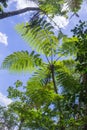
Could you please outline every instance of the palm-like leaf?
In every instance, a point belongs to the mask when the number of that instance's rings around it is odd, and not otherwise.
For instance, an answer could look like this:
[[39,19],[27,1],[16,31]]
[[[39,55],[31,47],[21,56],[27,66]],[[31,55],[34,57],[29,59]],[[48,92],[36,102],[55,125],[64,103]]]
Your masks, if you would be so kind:
[[41,58],[40,59],[38,54],[34,54],[34,52],[33,52],[29,54],[28,51],[22,51],[20,52],[14,52],[14,53],[10,55],[5,58],[2,64],[2,67],[5,68],[16,71],[32,71],[36,68],[34,67],[40,66],[42,61]]

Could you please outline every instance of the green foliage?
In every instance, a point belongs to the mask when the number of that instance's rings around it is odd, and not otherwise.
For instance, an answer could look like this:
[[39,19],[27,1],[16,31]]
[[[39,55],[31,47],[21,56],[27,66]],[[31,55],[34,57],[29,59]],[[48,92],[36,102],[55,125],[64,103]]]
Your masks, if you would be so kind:
[[81,72],[82,70],[83,73],[87,72],[87,43],[86,45],[87,39],[87,22],[84,22],[80,21],[80,25],[78,25],[72,30],[74,34],[74,36],[75,34],[78,40],[77,42],[76,40],[76,46],[78,50],[77,52],[77,56],[76,61],[78,61],[77,70]]
[[63,54],[63,55],[67,55],[68,54],[72,56],[74,56],[76,54],[77,48],[75,47],[75,43],[79,41],[78,40],[76,37],[69,38],[65,37],[63,37],[62,41],[63,39],[63,43],[60,48],[60,52],[64,53]]
[[[40,8],[46,12],[48,14],[53,15],[51,16],[58,15],[65,15],[66,17],[67,12],[70,12],[68,11],[76,13],[77,12],[80,10],[82,2],[84,1],[82,0],[57,0],[59,1],[55,0],[47,0],[49,1],[43,0],[39,0],[39,4]],[[66,7],[64,10],[64,6],[66,6]]]
[[[20,93],[17,93],[19,91],[17,87],[16,89],[16,85],[13,89],[13,87],[9,87],[8,91],[9,93],[9,97],[11,98],[15,98],[17,101],[14,102],[9,105],[9,110],[11,107],[13,111],[14,109],[14,114],[17,115],[19,121],[19,123],[21,119],[23,125],[21,129],[23,128],[42,129],[50,129],[51,127],[55,129],[56,125],[54,120],[51,118],[54,118],[57,113],[56,111],[55,113],[54,106],[52,111],[51,106],[51,105],[60,100],[64,98],[63,97],[57,94],[55,94],[53,90],[51,90],[48,88],[47,87],[45,88],[40,87],[36,89],[31,87],[31,89],[29,86],[25,86],[28,88],[25,88],[23,92],[21,90]],[[49,124],[49,123],[51,123],[50,127]],[[16,92],[16,95],[13,94],[15,94]],[[19,100],[16,99],[18,98]],[[20,94],[21,92],[21,96]]]
[[[61,62],[60,61],[56,62],[55,68],[56,78],[57,85],[65,87],[63,88],[66,89],[68,92],[68,90],[71,91],[76,89],[77,87],[78,89],[79,83],[79,79],[78,81],[79,77],[76,75],[75,74],[75,66],[72,65],[72,71],[69,64],[72,64],[73,61],[72,60],[70,61],[71,60],[67,61],[69,60]],[[67,63],[68,65],[68,67],[64,65]]]
[[63,3],[64,5],[64,0],[58,0],[60,1],[54,0],[55,1],[50,0],[46,1],[47,0],[41,1],[43,0],[39,0],[39,4],[41,9],[45,11],[47,14],[52,14],[50,15],[58,14],[63,15],[67,12],[66,11],[62,11]]
[[[18,29],[19,33],[23,36],[24,39],[32,38],[31,43],[30,43],[34,50],[30,54],[26,51],[16,52],[7,57],[4,61],[2,65],[3,68],[8,68],[14,70],[20,71],[27,70],[33,70],[33,74],[32,76],[28,81],[26,86],[24,87],[22,82],[18,80],[14,85],[16,86],[14,87],[9,86],[8,93],[9,93],[8,97],[16,100],[8,106],[13,109],[13,111],[18,118],[19,126],[22,129],[29,129],[27,128],[36,129],[47,130],[51,129],[53,130],[60,129],[58,130],[65,129],[63,130],[70,129],[75,129],[80,128],[82,129],[86,123],[85,119],[83,118],[86,118],[86,107],[84,107],[86,103],[87,98],[85,98],[87,89],[86,88],[86,81],[81,84],[80,79],[81,75],[80,71],[76,71],[76,69],[78,65],[78,61],[80,62],[78,57],[78,53],[83,54],[84,52],[83,43],[84,45],[85,44],[86,38],[85,30],[83,26],[84,24],[81,23],[82,25],[76,27],[75,30],[74,36],[71,38],[66,37],[65,35],[61,35],[61,36],[58,40],[58,38],[54,33],[53,26],[43,19],[37,21],[37,19],[35,19],[26,25],[18,25]],[[64,56],[67,58],[59,60],[60,56]],[[43,59],[42,54],[46,57],[47,62]],[[83,81],[85,80],[84,76],[87,76],[86,73],[83,77]],[[36,51],[42,52],[40,54],[36,54],[38,53]],[[23,89],[23,91],[19,91],[21,90],[21,85]],[[73,60],[77,57],[77,61]],[[79,44],[80,41],[82,44]],[[44,49],[45,46],[45,51]]]

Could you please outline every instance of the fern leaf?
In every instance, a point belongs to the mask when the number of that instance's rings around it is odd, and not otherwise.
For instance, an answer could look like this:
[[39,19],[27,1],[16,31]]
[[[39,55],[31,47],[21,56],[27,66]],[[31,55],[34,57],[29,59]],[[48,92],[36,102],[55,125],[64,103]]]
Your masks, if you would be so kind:
[[36,21],[31,21],[31,23],[27,23],[26,25],[21,24],[23,25],[17,25],[16,28],[19,34],[21,34],[21,35],[25,41],[26,40],[29,44],[30,46],[38,52],[42,53],[43,54],[49,55],[51,54],[51,50],[55,51],[56,47],[57,49],[58,43],[58,39],[54,34],[53,29],[55,28],[50,24],[52,23],[48,23],[44,18],[45,17],[37,19],[34,20]]

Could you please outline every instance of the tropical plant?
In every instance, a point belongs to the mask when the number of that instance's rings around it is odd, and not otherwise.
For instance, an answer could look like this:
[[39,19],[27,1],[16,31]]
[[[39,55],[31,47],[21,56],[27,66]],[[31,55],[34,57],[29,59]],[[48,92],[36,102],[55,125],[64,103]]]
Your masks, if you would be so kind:
[[[87,38],[85,33],[86,31],[83,32],[83,27],[84,29],[82,22],[80,27],[77,26],[74,30],[74,35],[71,39],[62,33],[61,29],[58,30],[58,37],[55,33],[55,29],[54,24],[52,20],[53,15],[58,14],[64,15],[67,12],[62,12],[63,1],[58,1],[57,5],[55,1],[49,1],[39,1],[40,10],[36,12],[29,22],[17,25],[16,29],[22,37],[32,48],[32,52],[30,53],[27,51],[15,52],[11,55],[7,56],[3,62],[2,67],[11,70],[16,71],[16,72],[20,71],[32,72],[32,77],[28,81],[24,92],[21,92],[18,88],[23,84],[18,80],[15,87],[17,88],[9,87],[8,93],[9,91],[9,97],[17,99],[17,101],[12,103],[9,107],[13,108],[14,113],[18,116],[19,122],[19,130],[24,129],[29,129],[29,128],[33,129],[48,130],[50,129],[54,130],[58,129],[60,130],[71,129],[79,129],[86,128],[86,118],[87,120],[86,113],[87,107],[83,108],[86,104],[86,100],[82,94],[86,91],[85,80],[86,74],[84,74],[84,70],[86,72],[83,65],[86,59],[84,51],[84,47],[83,43],[85,43]],[[71,1],[64,1],[69,5],[70,9],[76,13],[79,9],[82,2],[82,1],[75,1],[74,3]],[[82,78],[82,85],[79,81],[80,77]],[[50,13],[52,17],[48,17]],[[74,59],[77,57],[76,62]],[[81,71],[81,66],[83,70]],[[81,45],[78,43],[82,43]],[[84,95],[86,96],[86,92]],[[84,85],[83,80],[85,83]],[[86,62],[85,65],[86,67]]]
[[[61,79],[61,85],[67,83],[65,83],[68,77],[68,82],[69,80],[69,76],[71,81],[71,78],[73,83],[74,83],[76,79],[74,79],[74,78],[70,71],[69,64],[73,63],[74,62],[72,58],[72,60],[68,62],[68,66],[65,64],[67,64],[66,60],[60,61],[58,60],[63,56],[70,55],[71,52],[71,55],[73,50],[73,56],[75,51],[74,46],[75,45],[74,43],[78,40],[75,38],[69,38],[67,39],[64,35],[64,38],[58,39],[54,32],[54,28],[51,23],[47,22],[44,18],[44,15],[42,18],[38,19],[37,17],[25,25],[24,24],[18,25],[16,27],[18,31],[27,42],[28,42],[34,51],[33,50],[30,55],[29,55],[27,51],[25,53],[24,51],[20,52],[16,52],[12,54],[5,58],[2,65],[3,68],[7,68],[11,70],[19,70],[21,71],[26,70],[28,71],[29,69],[35,73],[34,75],[34,77],[38,78],[37,77],[38,73],[41,80],[43,80],[48,77],[49,78],[49,82],[52,81],[53,83],[54,89],[56,93],[58,93],[57,89],[57,85],[58,86],[56,81],[59,77],[64,76],[64,78],[62,77],[63,80],[60,78],[59,82]],[[42,59],[38,57],[40,56],[42,56],[43,60],[40,60]],[[67,46],[69,49],[69,54],[66,52],[68,51]],[[70,45],[69,44],[70,42],[74,44]],[[44,76],[43,77],[42,72],[44,72]],[[61,39],[63,43],[62,45],[61,43]],[[33,67],[35,68],[35,72],[34,71]],[[73,49],[72,51],[72,47],[73,45]],[[34,52],[35,51],[36,54],[34,54]],[[46,76],[45,74],[46,72]],[[65,78],[66,76],[67,78]],[[74,67],[73,68],[74,70]],[[73,70],[72,71],[73,73]]]
[[[33,73],[32,77],[29,79],[26,88],[26,92],[22,93],[18,90],[11,87],[9,88],[10,90],[10,95],[21,100],[11,104],[15,111],[16,110],[17,110],[19,118],[23,117],[25,126],[29,128],[38,129],[57,129],[64,130],[70,127],[73,122],[73,128],[78,127],[78,125],[75,119],[77,112],[77,107],[73,108],[72,108],[74,104],[76,107],[75,101],[77,97],[76,93],[80,85],[79,80],[79,73],[75,74],[75,68],[76,64],[74,60],[72,59],[74,58],[77,51],[77,49],[75,49],[75,43],[78,42],[78,38],[74,37],[72,38],[68,38],[60,32],[62,31],[60,29],[58,37],[55,33],[55,29],[52,23],[48,22],[43,14],[41,18],[39,18],[37,14],[37,16],[29,22],[25,24],[20,24],[16,26],[18,33],[20,33],[24,40],[26,40],[33,50],[30,54],[26,51],[27,52],[21,51],[23,52],[16,52],[6,57],[4,61],[3,62],[2,67],[11,70],[22,71],[26,70],[25,71],[29,72],[30,69]],[[70,94],[70,100],[68,103],[67,101]],[[21,82],[17,82],[16,86],[19,83]],[[29,109],[27,108],[28,106],[29,104]],[[25,111],[26,107],[27,109],[25,113]],[[29,121],[33,123],[30,124]],[[61,92],[60,94],[60,90],[62,90]],[[53,108],[51,107],[53,104]]]

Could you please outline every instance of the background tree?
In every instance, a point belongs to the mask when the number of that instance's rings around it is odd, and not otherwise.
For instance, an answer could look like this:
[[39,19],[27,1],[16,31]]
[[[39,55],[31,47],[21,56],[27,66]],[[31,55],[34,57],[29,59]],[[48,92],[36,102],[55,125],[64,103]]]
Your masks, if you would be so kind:
[[16,115],[12,110],[2,106],[0,106],[0,130],[13,130],[17,127],[18,123],[18,121],[17,123],[18,119]]
[[78,39],[78,41],[76,43],[76,48],[78,49],[76,57],[77,64],[76,67],[76,72],[77,70],[80,74],[80,87],[78,91],[79,93],[79,108],[82,109],[84,114],[83,113],[83,117],[85,125],[83,129],[83,130],[87,129],[87,122],[86,124],[85,120],[87,117],[87,112],[86,114],[87,110],[87,61],[86,63],[87,59],[87,51],[86,47],[87,49],[87,43],[86,45],[87,39],[87,22],[84,22],[80,21],[80,25],[78,25],[72,30],[74,34],[74,37],[75,35]]

